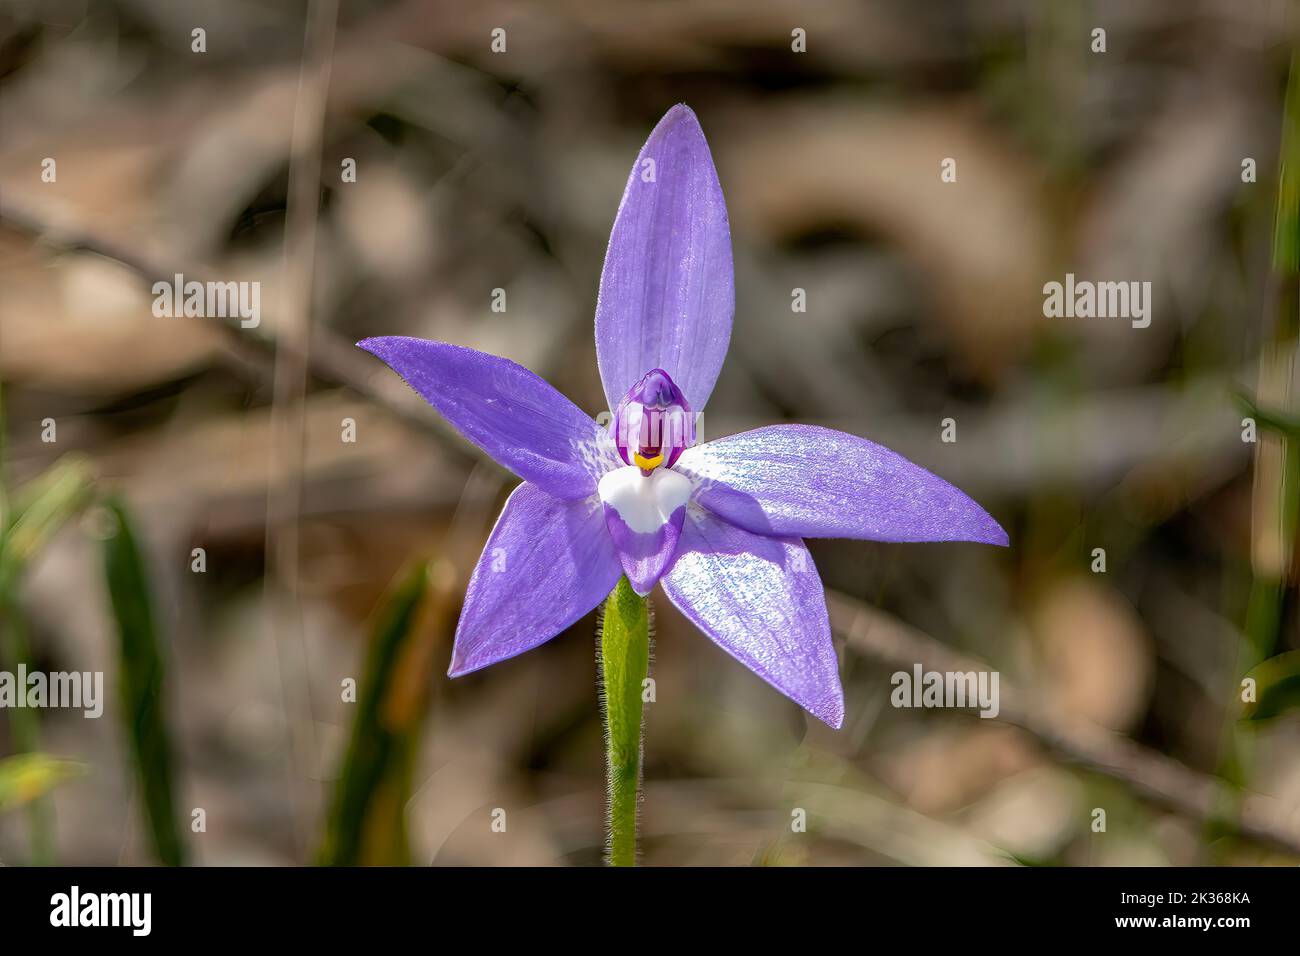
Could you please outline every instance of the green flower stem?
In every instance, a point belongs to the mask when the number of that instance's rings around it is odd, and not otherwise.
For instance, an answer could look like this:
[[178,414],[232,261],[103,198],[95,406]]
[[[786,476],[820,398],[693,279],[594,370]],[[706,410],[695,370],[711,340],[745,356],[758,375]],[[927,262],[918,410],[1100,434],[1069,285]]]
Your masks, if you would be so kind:
[[643,704],[643,686],[648,674],[650,618],[648,599],[637,596],[624,576],[606,601],[601,634],[600,653],[607,749],[608,811],[608,863],[613,866],[635,866],[637,849],[637,817],[640,783]]

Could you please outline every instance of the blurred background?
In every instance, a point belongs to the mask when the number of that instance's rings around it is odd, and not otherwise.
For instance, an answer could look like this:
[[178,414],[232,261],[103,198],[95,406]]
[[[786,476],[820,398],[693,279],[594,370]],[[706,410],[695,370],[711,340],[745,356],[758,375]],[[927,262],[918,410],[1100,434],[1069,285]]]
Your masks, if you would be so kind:
[[[645,864],[1294,865],[1300,861],[1300,633],[1295,535],[1300,488],[1300,384],[1296,377],[1300,95],[1287,96],[1295,12],[1286,2],[775,2],[276,2],[272,0],[9,0],[0,10],[0,327],[5,505],[0,563],[0,669],[104,671],[106,712],[0,709],[0,862],[253,864],[342,863],[585,865],[602,859],[604,782],[592,615],[538,650],[453,683],[444,676],[463,587],[514,479],[477,453],[354,341],[380,333],[432,337],[507,356],[538,372],[593,415],[603,408],[591,328],[601,261],[628,169],[652,125],[676,101],[693,106],[709,139],[729,206],[738,280],[732,349],[703,424],[706,439],[782,420],[825,424],[884,443],[963,488],[1004,524],[1012,547],[812,542],[841,656],[848,718],[834,733],[732,661],[659,598],[645,743]],[[890,674],[968,665],[1001,673],[1002,714],[892,708]],[[152,283],[184,278],[261,282],[261,323],[154,316]],[[1152,322],[1043,317],[1043,284],[1078,279],[1152,282]]]

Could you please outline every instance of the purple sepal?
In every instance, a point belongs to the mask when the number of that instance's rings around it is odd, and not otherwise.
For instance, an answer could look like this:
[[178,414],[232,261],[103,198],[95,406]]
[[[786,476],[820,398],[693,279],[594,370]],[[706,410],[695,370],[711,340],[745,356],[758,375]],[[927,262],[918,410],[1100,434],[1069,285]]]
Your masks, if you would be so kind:
[[596,607],[613,589],[622,572],[598,497],[569,502],[554,498],[527,482],[517,487],[507,501],[471,576],[456,633],[449,676],[457,677],[522,653],[551,639]]
[[1008,545],[1008,536],[995,519],[959,489],[889,449],[859,437],[821,427],[804,425],[774,425],[708,442],[684,453],[676,469],[696,482],[695,501],[734,524],[760,534],[808,537],[841,537],[900,542],[953,540]]
[[764,537],[746,531],[693,507],[688,514],[674,563],[662,579],[664,591],[675,606],[718,645],[768,683],[836,730],[843,723],[844,703],[822,584],[806,548],[798,539]]
[[509,360],[460,346],[403,336],[364,339],[358,345],[384,361],[470,441],[506,468],[550,494],[568,500],[591,496],[600,477],[618,461],[607,432],[539,376]]
[[664,369],[699,412],[705,408],[722,365],[730,338],[735,301],[732,254],[726,206],[711,155],[695,113],[682,103],[670,108],[649,136],[630,173],[610,237],[600,281],[595,323],[598,365],[610,411],[649,369]]

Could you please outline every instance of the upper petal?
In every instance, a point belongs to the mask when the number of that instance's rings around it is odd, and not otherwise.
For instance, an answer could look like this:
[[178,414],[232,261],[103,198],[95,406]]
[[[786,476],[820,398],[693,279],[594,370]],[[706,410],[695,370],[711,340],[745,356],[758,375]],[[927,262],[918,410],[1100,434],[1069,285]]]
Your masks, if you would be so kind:
[[619,462],[610,437],[596,422],[540,377],[510,360],[460,346],[403,336],[369,338],[357,344],[383,360],[450,422],[464,436],[506,468],[552,495],[566,499],[584,498],[594,493],[599,477]]
[[717,379],[729,343],[734,305],[734,280],[729,228],[724,199],[707,143],[693,111],[679,103],[662,118],[643,147],[630,174],[610,238],[600,282],[595,321],[598,366],[611,411],[639,379],[651,369],[663,369],[677,383],[696,412],[702,411]]
[[664,590],[674,605],[710,638],[749,669],[833,728],[843,725],[844,704],[822,585],[807,549],[799,540],[765,537],[749,533],[699,509],[689,509],[674,565],[662,579]]
[[605,526],[601,502],[594,496],[586,500],[562,501],[527,483],[518,486],[507,501],[471,577],[455,637],[450,676],[457,677],[527,651],[554,637],[597,606],[613,589],[623,571]]
[[954,486],[886,448],[862,438],[817,426],[775,425],[716,440],[685,451],[675,467],[696,481],[695,501],[732,522],[757,533],[806,537],[843,537],[902,542],[955,540],[1007,545],[1008,535],[984,509]]

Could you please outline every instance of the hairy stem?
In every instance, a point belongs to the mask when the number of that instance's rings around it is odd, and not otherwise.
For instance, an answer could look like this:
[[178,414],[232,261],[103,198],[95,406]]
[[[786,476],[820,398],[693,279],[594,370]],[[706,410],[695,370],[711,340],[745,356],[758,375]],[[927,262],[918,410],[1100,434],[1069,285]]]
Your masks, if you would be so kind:
[[637,850],[637,816],[640,784],[643,689],[649,666],[649,599],[639,597],[622,577],[606,603],[601,632],[600,658],[604,695],[604,715],[607,749],[607,783],[608,864],[615,866],[635,866]]

